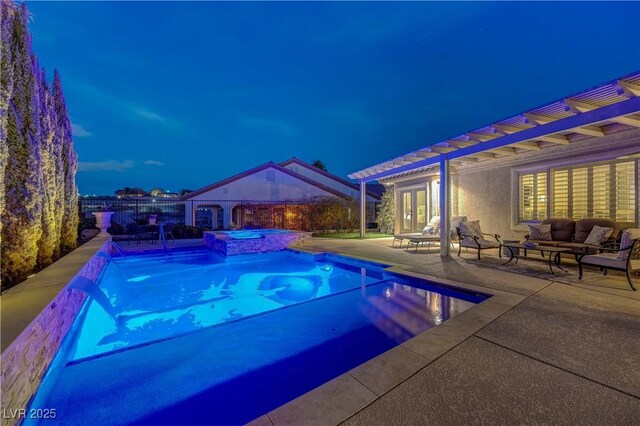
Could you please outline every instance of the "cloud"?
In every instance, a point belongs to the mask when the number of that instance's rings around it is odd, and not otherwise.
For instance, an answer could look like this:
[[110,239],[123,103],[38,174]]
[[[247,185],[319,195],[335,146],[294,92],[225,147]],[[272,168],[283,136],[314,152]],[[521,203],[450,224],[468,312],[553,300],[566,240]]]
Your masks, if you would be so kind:
[[135,166],[135,162],[131,160],[120,161],[110,160],[100,162],[78,162],[78,171],[85,172],[98,172],[107,171],[122,172]]
[[129,119],[134,119],[138,118],[156,125],[160,124],[171,130],[181,130],[182,126],[178,121],[162,115],[148,107],[142,105],[134,100],[128,99],[114,95],[92,85],[73,79],[67,79],[71,85],[89,100],[111,111],[124,116]]
[[132,112],[145,119],[156,122],[166,122],[165,118],[158,114],[143,108],[133,107]]
[[248,128],[263,131],[283,136],[290,137],[297,135],[298,131],[295,127],[277,119],[254,117],[246,116],[242,116],[238,119],[241,126]]
[[72,123],[71,126],[72,126],[72,130],[73,136],[81,138],[87,137],[91,137],[93,135],[88,131],[81,125],[80,124]]
[[165,163],[160,161],[154,160],[147,160],[143,162],[145,165],[154,166],[165,166]]

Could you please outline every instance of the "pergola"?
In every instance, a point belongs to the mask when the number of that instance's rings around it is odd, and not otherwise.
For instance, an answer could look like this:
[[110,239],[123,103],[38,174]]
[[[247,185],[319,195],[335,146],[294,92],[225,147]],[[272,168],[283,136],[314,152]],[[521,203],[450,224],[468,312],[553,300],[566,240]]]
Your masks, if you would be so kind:
[[640,128],[640,70],[628,75],[506,119],[423,148],[393,159],[350,174],[349,178],[358,180],[360,184],[360,236],[364,239],[366,228],[363,207],[366,201],[366,182],[397,176],[437,166],[440,171],[440,202],[441,230],[440,252],[443,257],[449,255],[450,245],[450,204],[451,168],[473,163],[540,150],[553,146],[570,144],[634,128]]

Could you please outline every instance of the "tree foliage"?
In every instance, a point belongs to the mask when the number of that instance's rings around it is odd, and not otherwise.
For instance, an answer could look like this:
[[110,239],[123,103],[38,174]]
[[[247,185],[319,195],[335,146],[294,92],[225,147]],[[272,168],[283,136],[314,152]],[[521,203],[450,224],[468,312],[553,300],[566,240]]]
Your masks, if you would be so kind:
[[[31,37],[28,30],[28,12],[24,4],[18,7],[11,0],[1,0],[0,15],[0,136],[1,140],[0,161],[0,213],[2,226],[0,232],[2,271],[2,287],[6,288],[20,281],[33,271],[47,266],[62,254],[61,247],[65,250],[74,249],[77,238],[77,190],[75,186],[75,175],[77,168],[77,158],[73,149],[70,124],[60,85],[58,80],[58,92],[49,90],[45,74],[32,50]],[[57,104],[64,106],[61,115],[56,108]],[[65,231],[65,224],[74,229]]]
[[319,160],[315,160],[314,162],[313,160],[312,166],[324,171],[328,171],[326,166],[323,161]]
[[377,222],[381,233],[391,234],[394,232],[395,222],[395,208],[393,187],[387,187],[378,206],[377,217]]

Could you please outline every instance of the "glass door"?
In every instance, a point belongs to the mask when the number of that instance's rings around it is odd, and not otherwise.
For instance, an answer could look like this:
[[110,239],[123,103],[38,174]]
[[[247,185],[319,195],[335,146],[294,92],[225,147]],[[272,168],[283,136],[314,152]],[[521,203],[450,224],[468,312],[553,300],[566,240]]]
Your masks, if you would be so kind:
[[427,224],[428,223],[427,218],[426,190],[415,190],[415,203],[416,203],[414,211],[416,212],[416,222],[415,231],[422,231]]
[[402,191],[401,194],[401,228],[402,232],[411,232],[413,223],[412,196],[412,191]]
[[400,192],[401,202],[401,232],[420,232],[428,223],[427,208],[427,193],[425,189],[413,189]]

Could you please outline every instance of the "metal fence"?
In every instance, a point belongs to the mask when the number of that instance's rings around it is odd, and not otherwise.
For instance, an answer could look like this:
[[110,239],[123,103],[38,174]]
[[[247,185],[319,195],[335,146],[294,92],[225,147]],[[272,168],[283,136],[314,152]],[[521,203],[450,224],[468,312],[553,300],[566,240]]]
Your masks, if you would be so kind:
[[[92,213],[100,211],[105,207],[114,212],[111,221],[125,227],[131,223],[143,224],[148,222],[150,217],[154,215],[157,222],[192,225],[202,229],[222,229],[246,227],[256,227],[303,230],[310,231],[332,229],[354,229],[358,227],[359,209],[357,202],[334,199],[299,201],[258,201],[236,200],[186,200],[139,197],[126,199],[108,198],[80,198],[79,203],[79,214],[85,227],[90,226],[94,219]],[[369,228],[375,227],[376,203],[370,201],[367,205],[367,220]]]

